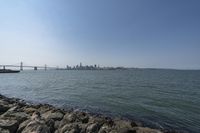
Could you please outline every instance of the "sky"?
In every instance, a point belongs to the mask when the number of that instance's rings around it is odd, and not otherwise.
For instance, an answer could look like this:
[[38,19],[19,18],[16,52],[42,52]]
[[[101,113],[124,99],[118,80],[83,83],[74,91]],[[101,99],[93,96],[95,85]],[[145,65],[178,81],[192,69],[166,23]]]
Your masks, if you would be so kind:
[[0,0],[0,64],[16,64],[22,61],[26,65],[38,65],[59,66],[63,67],[67,65],[75,65],[81,62],[83,65],[90,64],[98,64],[101,66],[118,66],[131,67],[154,68],[196,69],[200,69],[200,0]]

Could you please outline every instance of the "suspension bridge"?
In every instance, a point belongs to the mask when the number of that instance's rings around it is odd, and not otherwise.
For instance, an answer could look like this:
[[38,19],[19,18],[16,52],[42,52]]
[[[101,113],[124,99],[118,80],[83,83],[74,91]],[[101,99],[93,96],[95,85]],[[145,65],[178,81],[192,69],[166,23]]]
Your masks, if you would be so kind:
[[45,70],[50,69],[58,69],[58,67],[52,67],[48,66],[45,64],[44,66],[30,65],[24,65],[24,63],[22,62],[19,63],[10,65],[11,64],[8,64],[0,65],[0,69],[2,69],[3,67],[4,70],[8,68],[12,68],[19,69],[21,71],[23,71],[25,69],[31,69],[36,70],[41,69]]

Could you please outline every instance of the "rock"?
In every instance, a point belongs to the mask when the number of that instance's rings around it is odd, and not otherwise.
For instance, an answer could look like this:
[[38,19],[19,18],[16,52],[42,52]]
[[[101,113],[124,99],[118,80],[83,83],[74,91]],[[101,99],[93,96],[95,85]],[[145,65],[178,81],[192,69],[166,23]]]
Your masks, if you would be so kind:
[[6,117],[7,117],[15,119],[20,123],[28,119],[29,117],[30,119],[30,115],[27,114],[23,112],[14,112],[12,113],[8,114],[10,113],[8,113],[3,116]]
[[98,133],[108,133],[106,130],[102,129],[100,129]]
[[100,128],[99,133],[109,133],[111,131],[111,127],[107,124],[105,124]]
[[31,132],[36,133],[50,133],[51,129],[51,128],[47,126],[52,126],[53,128],[54,123],[53,123],[49,121],[45,121],[45,120],[41,118],[41,116],[39,112],[34,112],[32,116],[31,117],[30,121],[27,121],[21,124],[20,125],[20,129],[17,130],[22,130],[22,133],[33,133]]
[[55,123],[53,119],[49,119],[45,121],[45,123],[49,128],[51,133],[53,133],[55,130],[54,125]]
[[39,112],[34,112],[31,117],[31,120],[40,121],[41,120],[41,116]]
[[80,129],[78,124],[66,124],[65,127],[64,125],[60,131],[60,133],[79,133],[81,129]]
[[136,133],[136,130],[131,129],[127,128],[122,128],[117,131],[120,133]]
[[119,133],[115,130],[113,130],[108,133]]
[[88,132],[86,133],[98,133],[99,128],[100,128],[98,123],[94,123],[88,126],[86,131]]
[[40,107],[36,110],[42,114],[46,112],[51,110],[52,109],[48,106],[44,106],[40,105]]
[[19,124],[17,120],[3,119],[1,117],[0,122],[0,128],[9,130],[10,132],[11,133],[15,133],[17,130]]
[[135,127],[134,130],[136,130],[136,133],[164,133],[160,131],[155,129],[152,129],[144,127]]
[[19,106],[18,108],[18,106],[14,106],[10,108],[7,112],[14,112],[18,111]]
[[10,105],[7,101],[0,99],[0,105],[7,106],[11,107],[10,106]]
[[88,123],[89,121],[89,117],[86,113],[82,112],[76,112],[77,118],[78,118],[80,122],[84,123]]
[[2,114],[6,112],[9,108],[9,106],[4,105],[0,104],[0,114]]
[[130,123],[132,127],[136,127],[140,125],[142,124],[140,123],[138,123],[137,121],[137,123],[133,121],[130,122]]
[[62,112],[57,111],[55,112],[49,111],[47,112],[43,114],[42,113],[42,117],[44,117],[46,119],[52,119],[56,121],[56,120],[60,120],[58,121],[62,120],[63,116],[64,116]]
[[112,119],[107,117],[91,115],[83,112],[76,111],[70,110],[72,111],[65,111],[57,109],[51,105],[43,104],[36,105],[28,104],[23,101],[19,99],[11,98],[7,98],[0,94],[0,133],[164,133],[162,132],[168,133],[163,130],[163,132],[159,131],[159,130],[142,127],[142,125],[135,122],[119,119]]
[[[58,122],[56,123],[57,125],[54,125],[59,127],[58,128],[62,128],[64,125],[72,123],[76,121],[77,117],[76,115],[72,113],[73,114],[70,114],[66,113],[63,118],[59,123]],[[59,124],[59,126],[58,125]]]
[[119,129],[125,128],[130,129],[132,128],[132,123],[129,121],[119,119],[115,119],[117,120],[114,120],[114,128],[118,130]]
[[114,122],[109,118],[108,117],[96,116],[94,117],[90,117],[89,123],[97,123],[101,126],[105,124],[110,125],[108,126],[112,126]]
[[40,121],[31,121],[24,129],[22,132],[23,133],[50,133],[50,130],[48,126],[42,122]]
[[25,121],[20,124],[17,130],[17,133],[21,133],[23,130],[28,124],[29,123],[32,121],[29,119]]
[[53,133],[59,133],[59,131],[57,130]]
[[72,113],[68,115],[67,113],[64,117],[64,118],[67,122],[71,123],[76,121],[77,117],[76,114]]
[[86,116],[82,118],[81,119],[82,123],[88,123],[89,122],[89,118],[90,117]]
[[86,133],[86,131],[87,125],[85,124],[79,124],[80,130],[81,128],[80,133]]
[[54,124],[54,128],[57,129],[58,129],[61,122],[59,121],[55,121]]
[[28,107],[25,108],[22,110],[28,114],[31,114],[35,112],[37,109],[36,109],[32,107],[31,107],[26,108]]
[[9,130],[0,128],[0,133],[10,133],[10,131]]

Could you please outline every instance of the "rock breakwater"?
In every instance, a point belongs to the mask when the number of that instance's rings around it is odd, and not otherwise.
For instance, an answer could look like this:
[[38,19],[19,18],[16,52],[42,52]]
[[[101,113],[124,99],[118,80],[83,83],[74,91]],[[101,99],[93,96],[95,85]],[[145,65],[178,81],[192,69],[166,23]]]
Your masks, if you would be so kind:
[[111,118],[103,116],[92,115],[84,112],[78,111],[64,111],[66,110],[56,108],[50,105],[44,104],[32,105],[34,104],[29,104],[19,99],[13,98],[8,98],[0,94],[0,133],[169,133],[169,131],[164,131],[143,127],[139,124],[133,121]]

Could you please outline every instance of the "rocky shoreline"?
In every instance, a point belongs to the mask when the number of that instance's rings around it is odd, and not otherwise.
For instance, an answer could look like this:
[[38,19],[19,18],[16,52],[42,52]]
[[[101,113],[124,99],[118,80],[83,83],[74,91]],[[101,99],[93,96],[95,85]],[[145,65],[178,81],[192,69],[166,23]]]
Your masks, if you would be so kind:
[[176,131],[172,131],[153,129],[146,127],[142,127],[142,124],[133,121],[116,118],[111,118],[103,116],[92,115],[84,112],[78,111],[68,111],[61,109],[56,108],[50,105],[44,104],[38,104],[38,105],[26,103],[26,102],[19,99],[13,98],[8,98],[0,94],[0,133],[177,133]]

